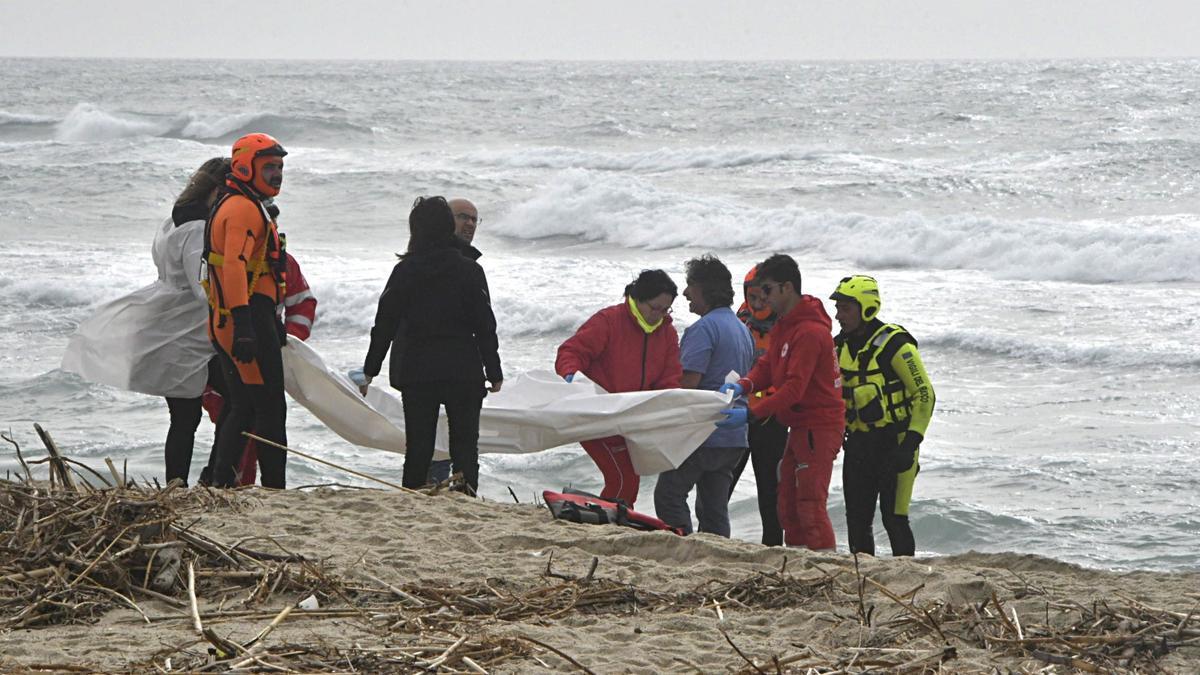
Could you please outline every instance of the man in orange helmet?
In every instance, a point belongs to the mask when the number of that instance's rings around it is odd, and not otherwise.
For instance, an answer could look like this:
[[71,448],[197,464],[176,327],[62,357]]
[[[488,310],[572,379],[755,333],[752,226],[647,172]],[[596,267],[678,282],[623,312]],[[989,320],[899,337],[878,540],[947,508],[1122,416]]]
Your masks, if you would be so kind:
[[[255,132],[238,139],[232,147],[231,172],[206,225],[205,265],[201,268],[209,301],[209,333],[218,354],[229,394],[230,411],[217,434],[212,484],[217,487],[233,487],[237,482],[237,470],[246,441],[241,432],[254,429],[264,438],[286,446],[286,413],[281,346],[286,343],[286,334],[275,310],[286,292],[286,255],[274,220],[279,210],[272,204],[282,185],[284,149],[272,136]],[[285,488],[286,452],[266,445],[258,451],[264,487]]]

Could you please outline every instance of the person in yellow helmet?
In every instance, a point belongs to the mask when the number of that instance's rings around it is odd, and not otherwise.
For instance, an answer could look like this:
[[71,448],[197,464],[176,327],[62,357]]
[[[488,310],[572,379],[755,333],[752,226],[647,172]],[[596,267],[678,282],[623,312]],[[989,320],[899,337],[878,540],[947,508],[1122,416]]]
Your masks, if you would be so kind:
[[836,318],[842,330],[835,340],[843,387],[842,395],[846,410],[846,435],[844,443],[843,485],[850,552],[875,553],[873,522],[877,502],[894,556],[914,556],[915,543],[908,517],[913,485],[920,468],[918,453],[935,406],[935,393],[918,351],[917,341],[901,326],[880,321],[881,298],[877,280],[864,274],[843,278],[830,298],[836,302]]

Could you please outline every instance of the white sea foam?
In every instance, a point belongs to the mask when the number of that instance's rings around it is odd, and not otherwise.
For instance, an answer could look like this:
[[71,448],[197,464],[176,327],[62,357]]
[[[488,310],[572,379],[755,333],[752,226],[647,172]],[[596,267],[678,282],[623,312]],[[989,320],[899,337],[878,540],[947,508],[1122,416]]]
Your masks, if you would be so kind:
[[57,140],[76,142],[93,142],[140,136],[155,136],[165,133],[170,127],[169,122],[156,121],[114,114],[101,109],[90,103],[79,103],[57,126]]
[[904,267],[983,270],[1002,278],[1088,282],[1200,281],[1200,268],[1194,264],[1194,245],[1200,238],[1200,225],[1193,216],[1145,217],[1114,222],[1099,220],[1066,221],[1045,219],[1013,220],[977,215],[929,217],[913,212],[882,216],[809,209],[795,204],[778,207],[749,205],[727,197],[692,195],[664,189],[636,176],[573,169],[561,172],[532,198],[518,204],[492,227],[498,234],[529,239],[564,235],[636,248],[702,247],[717,250],[775,250],[819,253],[869,268]]
[[[89,307],[115,298],[138,287],[138,283],[120,279],[92,279],[80,277],[67,277],[58,279],[55,283],[48,283],[36,277],[26,277],[0,276],[0,302],[8,307],[22,311],[35,310],[56,310]],[[153,279],[153,275],[144,282],[149,284]]]
[[285,115],[264,111],[230,113],[205,113],[187,111],[167,116],[108,110],[88,102],[77,103],[67,116],[55,124],[55,138],[60,141],[75,142],[101,142],[133,137],[168,137],[207,141],[237,136],[252,131],[267,131],[294,141],[302,139],[332,137],[348,141],[354,138],[373,137],[371,128],[338,119],[319,116]]
[[921,346],[957,349],[988,357],[1057,366],[1147,368],[1200,368],[1200,346],[1171,344],[1147,345],[1127,340],[1095,338],[1090,342],[1041,335],[1029,336],[1013,333],[1007,334],[994,330],[959,329],[942,332],[928,332],[920,336]]
[[267,113],[257,112],[244,113],[231,115],[206,116],[193,113],[186,113],[176,120],[173,126],[177,127],[179,136],[200,140],[217,139],[248,128],[254,123],[266,117]]
[[771,164],[814,160],[828,153],[788,149],[782,150],[764,150],[749,148],[694,147],[668,148],[647,151],[615,153],[557,146],[527,148],[503,151],[482,151],[466,155],[464,159],[472,162],[512,168],[540,168],[557,169],[580,168],[608,171],[628,171],[651,172],[693,169],[737,168],[760,164]]
[[51,116],[17,113],[0,110],[0,125],[43,125],[56,123],[58,119]]

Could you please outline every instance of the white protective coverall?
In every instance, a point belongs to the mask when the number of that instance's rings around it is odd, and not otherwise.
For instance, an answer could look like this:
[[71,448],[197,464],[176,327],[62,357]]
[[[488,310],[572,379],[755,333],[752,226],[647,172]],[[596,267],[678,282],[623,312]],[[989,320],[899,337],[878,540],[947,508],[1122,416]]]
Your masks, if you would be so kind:
[[169,216],[159,227],[152,246],[152,255],[159,277],[154,283],[100,306],[95,314],[81,323],[69,342],[61,367],[94,382],[151,395],[178,398],[192,398],[201,396],[208,377],[207,364],[215,353],[207,335],[207,299],[199,281],[199,272],[204,243],[205,220],[191,220],[177,226]]

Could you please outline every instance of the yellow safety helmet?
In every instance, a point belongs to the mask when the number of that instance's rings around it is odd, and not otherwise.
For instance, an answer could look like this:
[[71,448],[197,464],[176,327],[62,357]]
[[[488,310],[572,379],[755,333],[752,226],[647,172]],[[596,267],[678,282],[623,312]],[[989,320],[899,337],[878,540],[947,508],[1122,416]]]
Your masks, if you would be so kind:
[[881,298],[877,281],[872,277],[864,275],[854,275],[843,278],[830,298],[834,300],[851,300],[859,304],[863,321],[869,321],[875,318],[881,310]]

